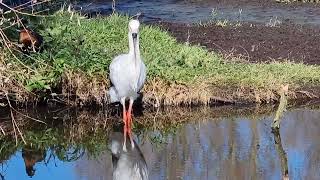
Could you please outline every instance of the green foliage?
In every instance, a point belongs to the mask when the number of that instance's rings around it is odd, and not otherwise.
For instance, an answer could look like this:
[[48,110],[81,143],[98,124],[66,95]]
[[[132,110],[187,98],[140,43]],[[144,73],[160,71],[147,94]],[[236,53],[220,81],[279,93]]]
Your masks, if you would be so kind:
[[[272,89],[277,88],[279,84],[288,83],[296,86],[311,85],[319,85],[320,81],[320,67],[286,62],[282,63],[260,64],[254,64],[230,62],[226,61],[219,55],[213,52],[212,53],[198,46],[190,46],[177,43],[176,40],[165,32],[156,27],[143,25],[141,29],[140,42],[141,46],[142,56],[148,68],[148,80],[158,77],[166,81],[176,82],[186,84],[192,84],[200,78],[206,79],[207,83],[218,86],[245,87]],[[56,86],[61,79],[62,74],[69,70],[81,71],[86,73],[90,77],[108,74],[108,67],[113,57],[121,53],[125,53],[128,51],[127,32],[128,17],[115,14],[111,16],[89,19],[76,15],[71,16],[69,13],[61,11],[50,17],[44,18],[39,21],[39,28],[44,27],[41,32],[45,40],[45,48],[42,54],[34,54],[30,57],[24,57],[23,62],[35,72],[28,72],[28,77],[24,74],[16,74],[15,77],[19,80],[31,91],[49,89]],[[18,63],[12,58],[13,63]]]

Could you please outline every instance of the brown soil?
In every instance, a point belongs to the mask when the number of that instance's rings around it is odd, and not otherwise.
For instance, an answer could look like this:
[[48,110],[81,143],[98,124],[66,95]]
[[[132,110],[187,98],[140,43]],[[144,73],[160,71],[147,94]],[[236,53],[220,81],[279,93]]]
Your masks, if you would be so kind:
[[241,26],[236,26],[230,25],[223,27],[215,25],[208,25],[204,26],[172,23],[160,22],[156,24],[158,25],[175,37],[176,37],[179,42],[187,42],[189,37],[189,42],[192,44],[198,44],[210,50],[219,52],[227,56],[240,56],[244,59],[250,62],[269,62],[274,60],[281,61],[285,59],[296,62],[302,62],[306,64],[320,64],[320,28],[308,26],[295,25],[288,23],[283,24],[278,27],[267,27],[266,25],[258,24],[241,24]]

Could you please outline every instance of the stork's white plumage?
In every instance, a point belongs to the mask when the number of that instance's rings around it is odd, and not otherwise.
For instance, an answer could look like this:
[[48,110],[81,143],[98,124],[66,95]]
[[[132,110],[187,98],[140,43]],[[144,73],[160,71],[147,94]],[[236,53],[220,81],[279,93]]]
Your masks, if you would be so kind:
[[[113,85],[109,90],[109,94],[111,102],[120,102],[123,107],[123,120],[125,125],[124,132],[124,141],[123,148],[126,152],[126,141],[127,135],[129,135],[132,147],[133,148],[134,146],[131,129],[132,121],[132,107],[134,100],[136,100],[138,96],[138,93],[142,88],[145,82],[146,76],[146,68],[140,55],[139,42],[139,28],[140,24],[138,20],[130,20],[129,25],[128,40],[129,38],[129,53],[120,55],[115,57],[112,61],[109,67],[110,73],[109,75],[111,82]],[[125,103],[128,98],[129,100],[129,108],[127,112],[126,110]]]

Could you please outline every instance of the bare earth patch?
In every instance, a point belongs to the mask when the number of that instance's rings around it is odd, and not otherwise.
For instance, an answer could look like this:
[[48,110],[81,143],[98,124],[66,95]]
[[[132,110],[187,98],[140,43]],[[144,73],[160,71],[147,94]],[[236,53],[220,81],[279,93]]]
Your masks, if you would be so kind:
[[222,53],[226,56],[240,57],[246,61],[255,63],[260,62],[282,61],[285,60],[293,61],[298,63],[302,62],[306,64],[320,64],[320,56],[319,52],[320,46],[320,28],[289,24],[285,24],[275,27],[270,27],[263,25],[259,25],[241,24],[241,26],[227,26],[223,27],[215,25],[202,26],[162,22],[157,24],[175,37],[181,42],[189,42],[192,44],[198,44],[210,50]]

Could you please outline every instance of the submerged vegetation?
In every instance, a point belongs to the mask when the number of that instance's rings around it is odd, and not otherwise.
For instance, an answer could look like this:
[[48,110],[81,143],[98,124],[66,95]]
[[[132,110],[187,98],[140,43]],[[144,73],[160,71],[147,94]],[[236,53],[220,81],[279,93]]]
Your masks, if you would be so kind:
[[[51,16],[43,18],[39,17],[34,26],[44,38],[44,49],[42,53],[33,53],[29,56],[14,52],[15,56],[2,46],[0,60],[0,88],[0,97],[4,99],[6,94],[12,99],[20,102],[29,101],[36,101],[52,99],[67,104],[78,104],[83,105],[89,103],[103,104],[107,99],[106,93],[109,85],[108,76],[108,67],[113,57],[120,53],[128,52],[127,31],[128,17],[116,14],[106,17],[100,17],[93,19],[88,19],[71,12],[60,11]],[[147,66],[148,79],[144,90],[144,101],[153,105],[207,104],[216,100],[226,102],[269,102],[278,99],[277,91],[282,84],[289,84],[292,89],[288,97],[295,98],[295,90],[307,90],[306,87],[318,87],[320,83],[320,67],[288,62],[281,63],[277,62],[266,64],[262,63],[253,64],[227,60],[217,53],[207,51],[201,47],[177,43],[177,41],[167,33],[155,26],[143,25],[140,37],[141,53]]]

